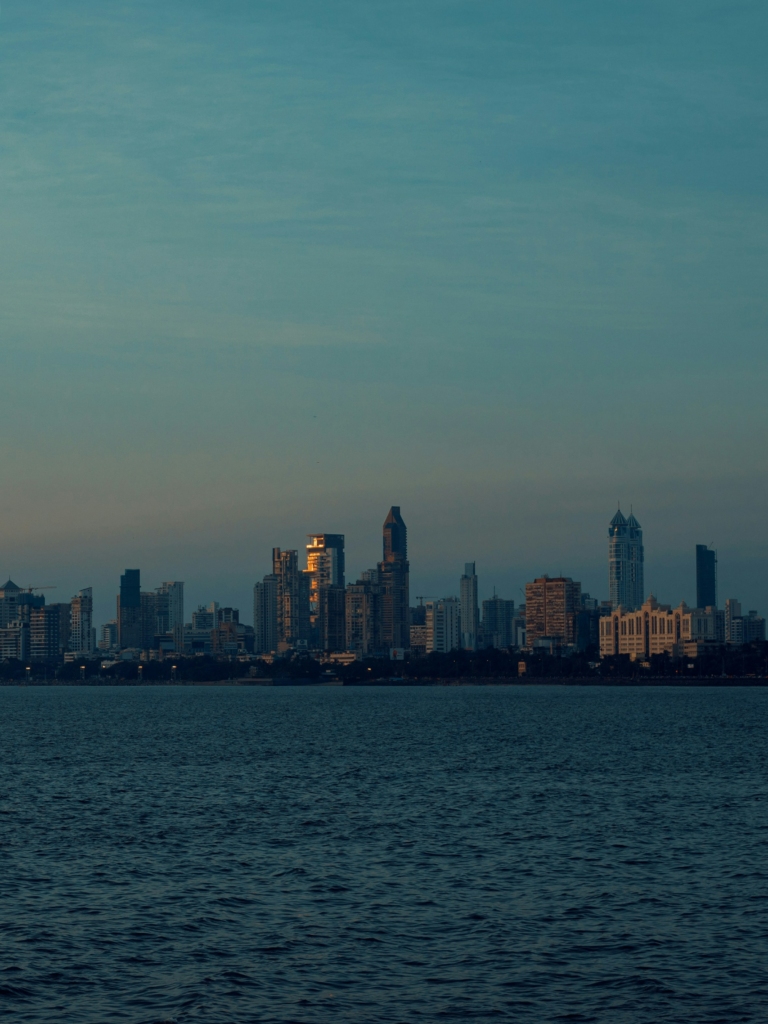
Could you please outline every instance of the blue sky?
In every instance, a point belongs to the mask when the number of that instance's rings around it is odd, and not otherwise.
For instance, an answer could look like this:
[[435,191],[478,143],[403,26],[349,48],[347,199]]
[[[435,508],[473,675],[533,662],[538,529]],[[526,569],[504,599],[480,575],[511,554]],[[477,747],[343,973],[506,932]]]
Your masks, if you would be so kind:
[[300,547],[307,531],[344,531],[352,575],[378,559],[381,523],[390,504],[400,504],[409,527],[414,595],[453,592],[465,560],[476,559],[483,589],[514,597],[533,573],[564,571],[598,596],[607,596],[606,527],[619,498],[646,528],[647,579],[662,600],[693,599],[693,544],[714,541],[720,552],[721,593],[768,612],[768,545],[766,536],[767,84],[764,55],[768,10],[763,3],[687,2],[285,2],[41,3],[0,7],[0,384],[4,415],[1,537],[5,568],[20,583],[56,583],[62,598],[83,584],[95,586],[100,619],[111,614],[120,571],[140,565],[146,587],[172,577],[187,581],[188,604],[214,599],[249,609],[251,583],[267,570],[271,546]]

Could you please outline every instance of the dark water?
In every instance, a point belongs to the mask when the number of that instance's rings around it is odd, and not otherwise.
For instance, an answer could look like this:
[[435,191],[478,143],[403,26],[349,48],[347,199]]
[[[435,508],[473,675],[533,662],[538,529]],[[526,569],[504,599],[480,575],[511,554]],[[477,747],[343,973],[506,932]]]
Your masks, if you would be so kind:
[[478,1021],[723,1022],[768,1021],[768,691],[760,689],[622,689],[536,687],[455,689],[30,688],[0,689],[0,1017],[33,1022],[367,1022]]

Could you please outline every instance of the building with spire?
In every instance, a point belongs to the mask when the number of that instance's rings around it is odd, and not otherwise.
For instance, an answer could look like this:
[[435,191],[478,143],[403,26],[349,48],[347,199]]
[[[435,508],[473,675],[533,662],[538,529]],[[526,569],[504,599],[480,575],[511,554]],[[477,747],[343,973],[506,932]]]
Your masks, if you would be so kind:
[[378,565],[378,579],[381,590],[380,594],[381,624],[380,642],[385,650],[406,649],[410,647],[409,596],[409,565],[407,555],[407,530],[398,506],[392,506],[383,524],[383,559]]
[[626,610],[635,610],[640,608],[644,601],[644,556],[642,528],[632,513],[628,519],[618,509],[609,526],[609,590],[611,606],[614,610],[620,606]]

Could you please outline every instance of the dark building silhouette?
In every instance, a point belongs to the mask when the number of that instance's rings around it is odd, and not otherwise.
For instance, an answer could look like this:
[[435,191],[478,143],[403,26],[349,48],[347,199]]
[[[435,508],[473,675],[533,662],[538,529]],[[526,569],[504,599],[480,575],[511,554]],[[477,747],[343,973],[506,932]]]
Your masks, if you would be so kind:
[[392,506],[383,525],[383,561],[378,564],[379,582],[381,589],[381,616],[380,639],[384,650],[399,648],[407,649],[410,645],[409,600],[409,565],[407,557],[407,530],[398,506]]
[[278,640],[277,617],[277,607],[278,577],[274,574],[267,574],[260,583],[256,583],[254,587],[254,652],[260,654],[276,652]]
[[382,653],[381,629],[382,619],[381,611],[382,589],[378,582],[378,570],[369,570],[354,584],[349,584],[346,589],[345,611],[346,617],[346,649],[364,656],[378,655]]
[[310,577],[304,572],[299,570],[297,549],[285,551],[278,548],[273,548],[273,573],[277,578],[277,650],[281,652],[300,647],[307,648],[310,634]]
[[141,648],[144,638],[140,577],[140,569],[127,569],[120,579],[120,592],[117,603],[118,643],[120,648]]
[[696,607],[701,609],[717,606],[717,559],[715,551],[709,549],[707,545],[696,544]]
[[482,602],[483,617],[482,622],[482,632],[484,646],[504,649],[516,645],[515,624],[515,606],[513,600],[506,600],[494,595],[495,596]]

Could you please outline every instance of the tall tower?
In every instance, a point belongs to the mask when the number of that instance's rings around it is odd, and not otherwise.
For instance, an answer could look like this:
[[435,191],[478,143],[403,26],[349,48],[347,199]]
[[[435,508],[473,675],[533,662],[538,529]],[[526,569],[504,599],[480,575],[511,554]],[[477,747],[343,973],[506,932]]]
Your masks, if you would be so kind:
[[118,644],[121,649],[142,647],[143,638],[140,575],[140,569],[126,569],[124,574],[120,578],[120,593],[118,597],[117,617],[118,627]]
[[344,535],[332,534],[310,534],[307,546],[307,568],[305,572],[309,579],[310,620],[312,644],[322,650],[328,652],[343,651],[346,645],[345,634],[345,578]]
[[717,603],[716,585],[717,575],[717,559],[715,551],[709,549],[707,545],[696,544],[696,607],[703,609],[709,606],[716,607]]
[[277,631],[278,651],[282,653],[301,644],[306,645],[309,639],[309,576],[298,568],[298,551],[273,548],[273,574],[277,579]]
[[476,650],[479,628],[479,618],[477,588],[477,577],[475,571],[475,562],[465,564],[465,570],[460,580],[461,647],[467,650]]
[[276,652],[278,643],[278,619],[277,615],[278,603],[278,577],[274,573],[264,576],[262,581],[254,585],[254,653],[259,654]]
[[398,506],[392,506],[386,518],[383,527],[383,561],[378,564],[379,582],[382,589],[381,598],[381,641],[383,649],[409,648],[409,564],[407,558],[407,530]]
[[621,606],[627,610],[635,610],[642,606],[644,599],[644,552],[641,526],[632,513],[627,520],[619,509],[609,524],[609,590],[612,609]]
[[93,654],[92,612],[93,608],[92,587],[81,589],[70,601],[71,609],[71,620],[70,647],[72,651],[85,656]]

